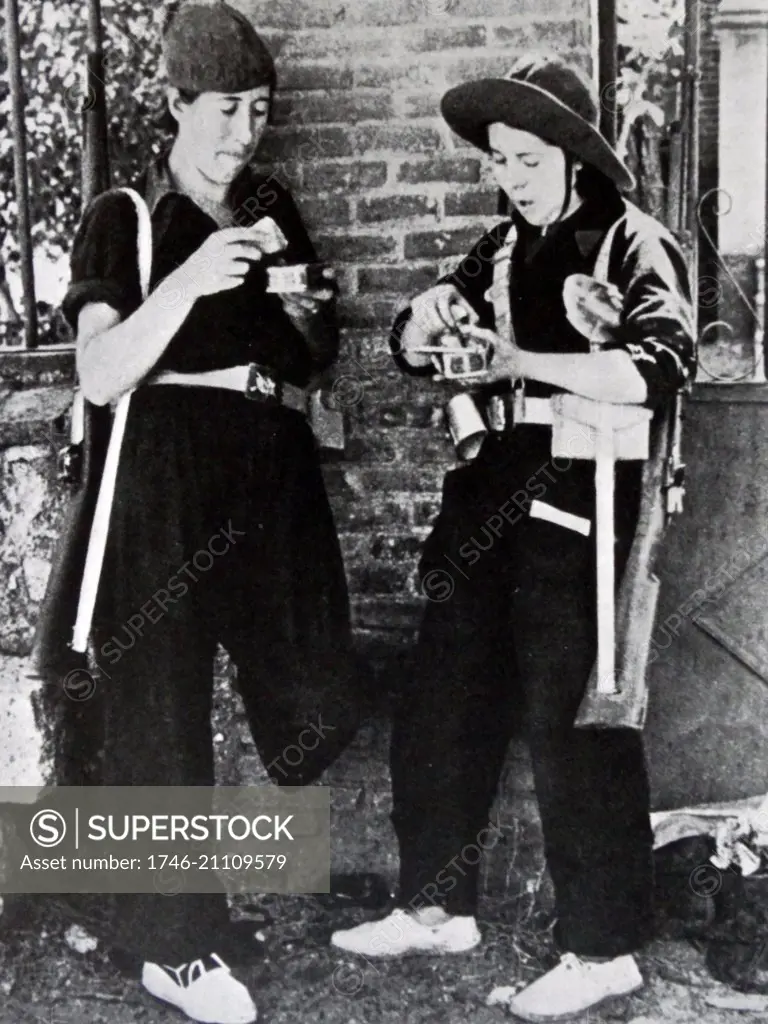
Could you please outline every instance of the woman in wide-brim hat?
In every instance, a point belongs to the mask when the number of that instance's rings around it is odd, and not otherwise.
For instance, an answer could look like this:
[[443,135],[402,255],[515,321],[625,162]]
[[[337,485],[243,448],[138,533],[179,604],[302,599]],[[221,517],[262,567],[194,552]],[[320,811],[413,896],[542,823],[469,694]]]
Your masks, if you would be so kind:
[[[476,404],[486,407],[489,431],[475,460],[446,475],[441,510],[423,552],[420,570],[427,603],[411,679],[397,701],[392,743],[393,820],[400,844],[400,898],[392,917],[333,935],[334,945],[372,957],[413,952],[461,952],[481,942],[476,920],[480,852],[498,842],[503,826],[488,824],[510,737],[522,724],[529,739],[547,860],[556,891],[557,938],[564,955],[560,965],[516,996],[510,1005],[515,1015],[542,1021],[577,1013],[643,983],[632,954],[649,936],[652,925],[651,839],[648,786],[640,734],[630,730],[577,730],[572,726],[596,655],[594,462],[551,458],[551,427],[513,419],[512,381],[524,382],[526,401],[568,391],[599,401],[664,406],[692,374],[694,346],[689,287],[683,257],[668,231],[621,198],[633,177],[597,129],[597,104],[582,76],[553,57],[521,62],[506,79],[482,79],[453,88],[442,100],[443,115],[458,134],[488,154],[512,217],[482,237],[453,273],[413,300],[396,322],[391,342],[398,366],[409,374],[431,376],[445,365],[433,349],[457,333],[491,348],[490,367],[474,380]],[[617,569],[621,574],[637,520],[641,463],[619,463],[616,485]],[[589,281],[573,323],[566,314],[564,287],[596,274],[596,260],[607,249],[607,282]],[[509,277],[494,290],[494,270],[500,264]]]
[[[309,388],[339,351],[333,287],[281,294],[267,287],[270,266],[313,264],[318,259],[291,196],[276,175],[258,175],[250,165],[267,128],[276,77],[272,58],[247,17],[220,1],[175,5],[163,28],[163,50],[172,141],[135,184],[151,215],[152,270],[148,298],[140,292],[137,212],[129,195],[119,190],[103,194],[87,210],[74,243],[71,282],[63,308],[77,335],[77,363],[83,390],[90,401],[102,406],[133,390],[123,439],[91,637],[105,723],[101,783],[122,786],[214,786],[212,723],[213,660],[220,642],[237,665],[237,685],[257,749],[269,775],[279,784],[304,785],[318,778],[356,731],[356,712],[347,591],[340,551],[307,413]],[[158,894],[115,895],[102,934],[109,947],[135,958],[146,988],[198,1020],[222,1024],[255,1020],[254,1003],[226,966],[231,954],[254,956],[258,944],[239,952],[232,940],[225,893],[163,895],[164,878],[157,877]]]

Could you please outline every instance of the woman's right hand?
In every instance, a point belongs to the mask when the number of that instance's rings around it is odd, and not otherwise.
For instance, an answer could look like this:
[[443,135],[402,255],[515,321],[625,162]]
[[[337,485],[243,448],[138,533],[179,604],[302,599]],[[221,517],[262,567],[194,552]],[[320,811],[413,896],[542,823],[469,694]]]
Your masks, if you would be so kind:
[[430,342],[436,341],[438,337],[457,328],[463,322],[477,323],[478,315],[454,285],[447,283],[440,283],[417,296],[411,301],[412,320],[421,330]]
[[202,244],[177,270],[181,285],[189,296],[195,299],[236,288],[242,283],[252,263],[260,260],[264,254],[253,227],[231,227],[215,231]]

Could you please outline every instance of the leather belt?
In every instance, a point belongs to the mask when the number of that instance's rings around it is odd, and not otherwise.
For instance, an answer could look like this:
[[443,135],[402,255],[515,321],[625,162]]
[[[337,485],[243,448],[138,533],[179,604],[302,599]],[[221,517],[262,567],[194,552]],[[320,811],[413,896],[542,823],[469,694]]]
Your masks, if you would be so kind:
[[522,424],[554,425],[554,411],[551,398],[527,397],[522,389],[509,394],[493,396],[489,398],[486,407],[486,422],[493,433],[504,433]]
[[514,424],[533,424],[552,425],[554,421],[552,402],[550,398],[525,397],[511,396],[508,408],[511,407]]
[[222,369],[195,373],[183,373],[171,371],[163,371],[146,382],[151,385],[162,384],[221,388],[242,393],[247,399],[270,405],[281,405],[307,415],[309,403],[307,391],[287,382],[278,380],[267,370],[255,363]]

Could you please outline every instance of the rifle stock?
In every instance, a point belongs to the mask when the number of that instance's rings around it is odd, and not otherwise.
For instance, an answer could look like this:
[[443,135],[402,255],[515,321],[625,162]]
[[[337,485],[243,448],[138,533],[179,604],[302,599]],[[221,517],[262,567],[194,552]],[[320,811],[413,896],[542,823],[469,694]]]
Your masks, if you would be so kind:
[[598,666],[594,666],[574,724],[580,728],[629,728],[640,730],[644,727],[648,704],[647,667],[661,581],[653,571],[667,518],[664,489],[666,464],[669,450],[672,410],[666,410],[652,428],[650,457],[644,462],[641,498],[637,527],[619,590],[616,611],[616,674],[617,692],[610,694],[598,693]]

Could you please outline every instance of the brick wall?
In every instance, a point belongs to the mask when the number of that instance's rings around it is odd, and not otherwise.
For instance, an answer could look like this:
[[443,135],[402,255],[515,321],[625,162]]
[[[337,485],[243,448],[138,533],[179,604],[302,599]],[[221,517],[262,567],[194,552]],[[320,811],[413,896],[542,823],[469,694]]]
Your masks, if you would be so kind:
[[[348,420],[345,458],[326,467],[348,568],[359,636],[368,641],[378,679],[384,685],[408,649],[399,641],[414,628],[420,592],[414,576],[418,550],[436,510],[440,479],[452,455],[440,421],[444,393],[399,377],[386,354],[386,336],[395,312],[446,269],[495,218],[496,194],[476,154],[452,137],[438,115],[439,98],[448,86],[469,77],[505,71],[520,50],[543,46],[565,52],[586,68],[589,45],[589,0],[418,0],[239,0],[278,56],[279,83],[274,128],[264,153],[292,188],[320,253],[338,268],[342,287],[343,350],[333,388]],[[45,747],[50,721],[30,722],[29,699],[35,688],[23,680],[33,623],[61,513],[52,476],[58,414],[69,405],[71,363],[49,376],[32,359],[16,365],[5,359],[0,386],[0,471],[6,484],[0,503],[0,580],[12,596],[13,613],[0,637],[0,777],[7,783],[51,781],[52,766]],[[341,870],[369,867],[395,878],[397,849],[387,817],[391,802],[387,772],[387,731],[381,715],[363,728],[357,743],[328,773],[333,802],[334,865]],[[504,839],[485,861],[482,891],[498,895],[541,874],[541,846],[527,762],[518,744],[512,749],[496,807]],[[215,746],[220,781],[230,784],[263,781],[263,770],[230,683],[231,669],[221,661],[216,674]],[[35,391],[34,408],[10,408],[20,386]]]
[[421,589],[414,570],[419,546],[436,511],[439,480],[452,455],[442,424],[443,393],[396,374],[386,351],[386,333],[396,312],[454,262],[496,217],[496,193],[477,153],[453,136],[439,116],[439,98],[448,87],[469,78],[505,72],[519,53],[532,48],[557,49],[589,71],[589,0],[342,0],[241,0],[240,7],[251,17],[278,58],[279,93],[276,100],[275,127],[262,152],[290,184],[322,256],[338,267],[342,291],[343,354],[336,371],[335,393],[347,416],[347,444],[344,461],[328,468],[328,481],[344,547],[358,628],[363,636],[397,635],[413,626]]

